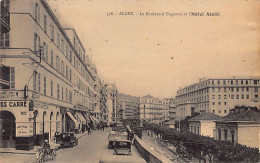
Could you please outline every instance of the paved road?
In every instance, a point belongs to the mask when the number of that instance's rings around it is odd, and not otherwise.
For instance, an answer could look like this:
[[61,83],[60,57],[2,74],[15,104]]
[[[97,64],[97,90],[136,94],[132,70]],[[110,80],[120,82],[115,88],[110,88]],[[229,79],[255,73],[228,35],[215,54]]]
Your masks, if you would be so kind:
[[[49,159],[47,162],[54,163],[98,163],[100,159],[110,159],[108,160],[114,159],[118,159],[123,160],[132,159],[137,163],[141,163],[145,162],[143,158],[141,158],[141,157],[134,146],[132,146],[132,156],[113,156],[113,149],[109,149],[107,148],[108,142],[108,136],[110,129],[106,129],[105,131],[95,131],[90,135],[86,135],[79,139],[79,144],[76,146],[72,148],[63,148],[58,150],[56,159],[54,160]],[[1,153],[0,156],[0,162],[3,163],[1,162],[10,163],[8,162],[17,163],[31,163],[36,162],[35,159],[36,159],[34,155],[14,154],[5,154]]]
[[[106,129],[105,131],[94,131],[91,135],[87,135],[79,139],[79,144],[76,146],[72,148],[67,148],[61,149],[57,152],[57,156],[55,160],[50,162],[55,163],[61,162],[63,163],[67,162],[69,163],[73,162],[74,163],[98,163],[100,158],[101,159],[108,159],[113,158],[113,149],[109,149],[107,148],[108,142],[108,137],[110,129]],[[119,157],[121,159],[125,159],[130,157],[134,158],[137,162],[143,162],[144,160],[142,159],[137,151],[133,145],[132,147],[132,151],[133,155],[131,156],[116,156],[114,157]]]

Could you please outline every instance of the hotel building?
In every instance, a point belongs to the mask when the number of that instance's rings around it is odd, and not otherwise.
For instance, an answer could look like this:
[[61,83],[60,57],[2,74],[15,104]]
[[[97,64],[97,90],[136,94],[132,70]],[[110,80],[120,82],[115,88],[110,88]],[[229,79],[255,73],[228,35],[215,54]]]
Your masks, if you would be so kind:
[[177,90],[176,103],[176,118],[179,120],[183,119],[188,116],[192,115],[195,112],[208,112],[216,114],[220,116],[224,116],[228,114],[230,109],[231,109],[238,105],[256,106],[258,109],[260,105],[259,98],[259,86],[260,88],[259,78],[231,78],[219,79],[215,79],[205,79],[181,89]]
[[119,108],[117,112],[119,121],[120,120],[123,119],[135,119],[139,118],[139,97],[137,97],[129,95],[123,94],[119,94],[118,97],[119,104]]
[[94,86],[95,82],[95,78],[92,73],[91,66],[84,47],[76,32],[73,28],[67,28],[63,27],[51,8],[45,0],[37,0],[15,1],[4,0],[3,3],[9,9],[10,15],[10,29],[9,33],[1,33],[0,38],[0,64],[1,74],[0,85],[1,89],[0,98],[1,105],[0,110],[1,115],[0,124],[1,129],[0,136],[0,144],[2,148],[13,148],[30,150],[36,145],[41,145],[44,140],[54,141],[54,136],[55,132],[73,131],[78,132],[84,131],[86,123],[92,123],[90,113],[94,116],[96,100]]
[[160,100],[158,98],[154,98],[154,97],[150,95],[147,95],[140,98],[140,119],[142,120],[146,120],[155,123],[159,124],[166,120],[169,120],[169,100],[166,99]]

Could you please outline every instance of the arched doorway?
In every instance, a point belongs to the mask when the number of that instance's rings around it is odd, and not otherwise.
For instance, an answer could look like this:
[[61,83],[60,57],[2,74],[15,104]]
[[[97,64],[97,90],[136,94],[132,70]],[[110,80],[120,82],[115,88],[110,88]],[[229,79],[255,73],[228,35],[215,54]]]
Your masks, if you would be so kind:
[[54,133],[52,131],[54,127],[52,125],[53,116],[53,112],[51,112],[50,117],[49,131],[49,137],[50,135],[49,140],[52,141],[53,137],[52,137]]
[[48,132],[47,127],[48,124],[46,124],[46,120],[47,114],[44,110],[43,115],[43,120],[42,125],[43,123],[42,127],[43,131],[43,141],[46,140],[48,140],[48,134],[44,134],[47,132]]
[[11,112],[7,111],[0,111],[0,145],[1,148],[14,148],[15,146],[16,130],[15,117]]

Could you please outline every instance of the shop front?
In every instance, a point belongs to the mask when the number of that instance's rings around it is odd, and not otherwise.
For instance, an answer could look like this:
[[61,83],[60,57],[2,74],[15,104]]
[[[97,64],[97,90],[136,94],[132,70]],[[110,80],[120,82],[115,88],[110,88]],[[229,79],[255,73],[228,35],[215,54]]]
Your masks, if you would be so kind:
[[30,119],[33,117],[33,112],[29,111],[29,101],[1,101],[0,114],[0,147],[3,148],[15,148],[19,150],[29,150],[33,149],[34,145],[33,126],[33,121],[32,123]]

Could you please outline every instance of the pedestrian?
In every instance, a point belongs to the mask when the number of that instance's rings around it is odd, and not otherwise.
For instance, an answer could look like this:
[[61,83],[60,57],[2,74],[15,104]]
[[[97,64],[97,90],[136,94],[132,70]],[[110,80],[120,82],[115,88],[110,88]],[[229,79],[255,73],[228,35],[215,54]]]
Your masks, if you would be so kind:
[[203,151],[201,151],[199,159],[199,163],[204,163],[204,155]]
[[205,163],[209,163],[210,158],[208,153],[207,155],[206,153],[205,158]]
[[89,125],[87,125],[88,135],[91,134],[91,129]]
[[209,161],[210,163],[214,163],[214,157],[212,153],[209,153]]
[[176,159],[176,163],[177,163],[181,162],[178,160],[180,160],[179,155],[177,152]]
[[102,124],[102,129],[104,132],[104,124]]

